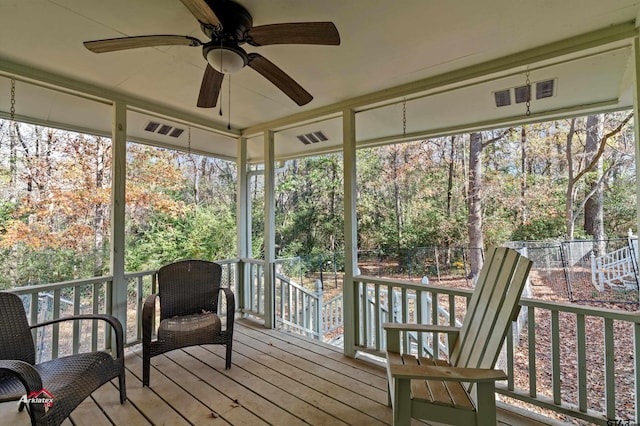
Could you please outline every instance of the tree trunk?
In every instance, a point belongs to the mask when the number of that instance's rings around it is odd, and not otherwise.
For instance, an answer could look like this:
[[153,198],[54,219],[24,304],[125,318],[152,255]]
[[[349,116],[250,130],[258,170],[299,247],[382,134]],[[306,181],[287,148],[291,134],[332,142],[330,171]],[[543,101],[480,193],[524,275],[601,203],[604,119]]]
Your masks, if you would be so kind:
[[574,234],[574,202],[575,198],[574,187],[575,183],[573,166],[572,143],[573,137],[575,133],[575,124],[576,120],[575,118],[571,120],[570,128],[566,138],[566,146],[565,151],[567,162],[567,168],[568,178],[566,194],[566,205],[565,210],[566,226],[567,240],[573,240]]
[[484,246],[482,228],[482,209],[480,193],[482,174],[482,168],[481,155],[483,146],[481,133],[470,133],[468,193],[467,201],[468,203],[468,224],[469,246],[470,254],[469,256],[471,269],[470,274],[473,279],[477,278],[479,272],[483,265],[482,250]]
[[[587,199],[584,208],[584,231],[598,241],[603,243],[604,237],[603,208],[604,201],[603,190],[600,180],[603,174],[603,161],[601,156],[596,162],[594,169],[594,176],[591,181],[586,190],[587,194],[592,192],[592,196]],[[588,163],[594,158],[598,151],[603,131],[602,115],[592,115],[587,117],[587,130],[585,144],[585,150]],[[599,243],[599,248],[602,249]]]
[[448,179],[447,192],[447,211],[446,209],[447,218],[451,218],[451,208],[453,193],[452,194],[453,188],[454,169],[455,163],[455,149],[456,137],[451,135],[451,143],[449,161]]
[[[107,218],[107,204],[96,203],[94,212],[95,216],[94,225],[94,263],[93,268],[94,276],[99,276],[104,274],[104,267],[102,251],[105,241],[105,230]],[[107,164],[108,149],[107,145],[108,143],[101,138],[96,138],[96,149],[95,190],[101,190],[107,184],[105,175]]]

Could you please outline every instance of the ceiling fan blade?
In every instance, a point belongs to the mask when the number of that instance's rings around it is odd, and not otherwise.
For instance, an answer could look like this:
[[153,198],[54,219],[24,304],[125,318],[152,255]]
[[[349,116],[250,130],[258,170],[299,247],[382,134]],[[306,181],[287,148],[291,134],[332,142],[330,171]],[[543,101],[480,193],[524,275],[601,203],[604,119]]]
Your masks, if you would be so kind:
[[278,44],[307,44],[330,45],[340,45],[340,37],[336,26],[331,22],[304,22],[302,23],[288,23],[257,26],[250,29],[245,36],[248,43],[254,46],[258,46]]
[[271,82],[293,100],[297,105],[302,106],[310,102],[314,97],[310,94],[288,75],[273,63],[259,54],[252,53],[248,55],[248,66],[256,71]]
[[207,4],[204,0],[181,0],[182,2],[197,20],[204,24],[217,27],[222,30],[222,26],[220,21],[216,15]]
[[198,99],[197,106],[203,108],[210,108],[216,106],[224,75],[216,70],[208,64],[207,64],[201,85]]
[[82,44],[89,50],[96,53],[100,53],[137,48],[174,45],[201,46],[202,42],[193,37],[176,35],[148,35],[146,36],[139,36],[86,41]]

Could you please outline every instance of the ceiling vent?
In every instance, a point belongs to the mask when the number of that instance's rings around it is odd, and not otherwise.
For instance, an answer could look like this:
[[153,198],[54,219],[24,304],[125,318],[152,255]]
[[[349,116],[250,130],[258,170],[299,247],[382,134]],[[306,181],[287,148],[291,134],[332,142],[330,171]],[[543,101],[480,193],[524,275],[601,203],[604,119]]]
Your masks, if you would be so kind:
[[[535,84],[536,99],[541,99],[555,96],[555,79],[548,80],[537,82]],[[532,88],[530,84],[513,88],[514,95],[516,104],[528,102],[532,101]],[[501,107],[511,105],[511,89],[506,89],[504,90],[494,92],[495,102],[497,107]]]
[[151,132],[154,132],[160,127],[160,123],[149,121],[145,127],[144,130]]
[[150,132],[177,138],[181,136],[185,129],[171,126],[171,125],[164,124],[154,121],[150,121],[145,125],[144,130]]
[[514,88],[515,95],[515,99],[516,103],[522,103],[527,102],[531,100],[530,93],[530,85],[525,85],[527,86],[522,86]]
[[542,81],[536,83],[536,99],[540,99],[554,96],[554,79],[550,80]]
[[507,106],[511,104],[511,101],[510,90],[504,90],[500,91],[494,92],[495,102],[497,107]]
[[320,142],[327,141],[328,139],[325,134],[321,131],[314,131],[314,132],[298,135],[296,136],[298,140],[300,140],[303,144],[307,145]]

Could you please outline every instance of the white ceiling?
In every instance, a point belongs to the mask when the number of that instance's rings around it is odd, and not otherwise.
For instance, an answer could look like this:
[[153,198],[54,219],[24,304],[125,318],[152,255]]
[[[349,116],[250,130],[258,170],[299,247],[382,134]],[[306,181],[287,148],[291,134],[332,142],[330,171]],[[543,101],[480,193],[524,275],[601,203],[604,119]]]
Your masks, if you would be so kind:
[[[0,0],[0,115],[9,115],[9,77],[16,77],[16,115],[22,119],[54,126],[106,133],[110,132],[112,98],[124,99],[131,106],[128,128],[132,140],[184,148],[189,143],[187,130],[177,139],[145,132],[142,128],[150,119],[185,128],[191,126],[191,149],[231,158],[236,155],[235,135],[268,122],[285,124],[276,135],[276,156],[283,158],[336,149],[342,144],[341,119],[335,118],[342,105],[353,105],[360,111],[357,116],[357,139],[363,144],[384,143],[403,134],[444,134],[462,129],[482,128],[499,120],[519,122],[525,118],[523,104],[496,109],[492,92],[524,84],[528,67],[531,82],[554,78],[556,85],[555,97],[531,102],[532,119],[603,109],[613,109],[632,105],[631,39],[619,40],[588,51],[517,64],[513,67],[438,88],[418,84],[416,95],[390,90],[471,67],[524,51],[637,19],[640,0],[374,0],[334,0],[312,1],[288,0],[239,0],[253,16],[254,25],[307,21],[334,21],[341,35],[341,46],[278,45],[258,47],[244,46],[249,52],[259,52],[288,73],[315,97],[310,103],[301,108],[253,70],[246,68],[231,77],[230,111],[227,78],[222,86],[222,118],[217,109],[200,109],[195,106],[206,63],[199,48],[179,46],[141,49],[95,54],[82,47],[85,40],[152,34],[187,35],[206,40],[196,20],[179,0]],[[300,144],[295,135],[318,130],[325,132],[330,141],[309,145]],[[262,138],[250,131],[250,158],[260,161]],[[374,92],[380,108],[358,101]],[[401,102],[406,98],[407,124],[403,133]],[[302,126],[289,125],[291,115],[308,121]],[[230,113],[231,131],[225,133]]]

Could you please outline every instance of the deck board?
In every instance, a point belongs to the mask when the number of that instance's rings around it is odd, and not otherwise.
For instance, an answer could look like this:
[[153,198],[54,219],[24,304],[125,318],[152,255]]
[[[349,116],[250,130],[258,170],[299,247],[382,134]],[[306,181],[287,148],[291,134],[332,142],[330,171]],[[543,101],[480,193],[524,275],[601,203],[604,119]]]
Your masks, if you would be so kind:
[[[392,411],[387,405],[386,374],[382,366],[344,356],[341,349],[288,332],[267,330],[247,320],[238,320],[234,333],[233,364],[230,370],[224,370],[224,348],[216,345],[197,346],[174,351],[152,358],[151,365],[150,388],[143,388],[141,383],[142,363],[140,346],[127,349],[126,360],[128,401],[121,406],[116,380],[99,388],[72,413],[71,419],[76,426],[139,425],[256,425],[363,425],[380,425],[392,423]],[[0,403],[0,418],[3,424],[28,425],[29,421],[27,412],[17,413],[16,402]],[[520,425],[537,424],[521,416],[506,416],[499,413],[500,425]],[[73,424],[68,418],[64,425]],[[414,420],[413,425],[424,424]]]

